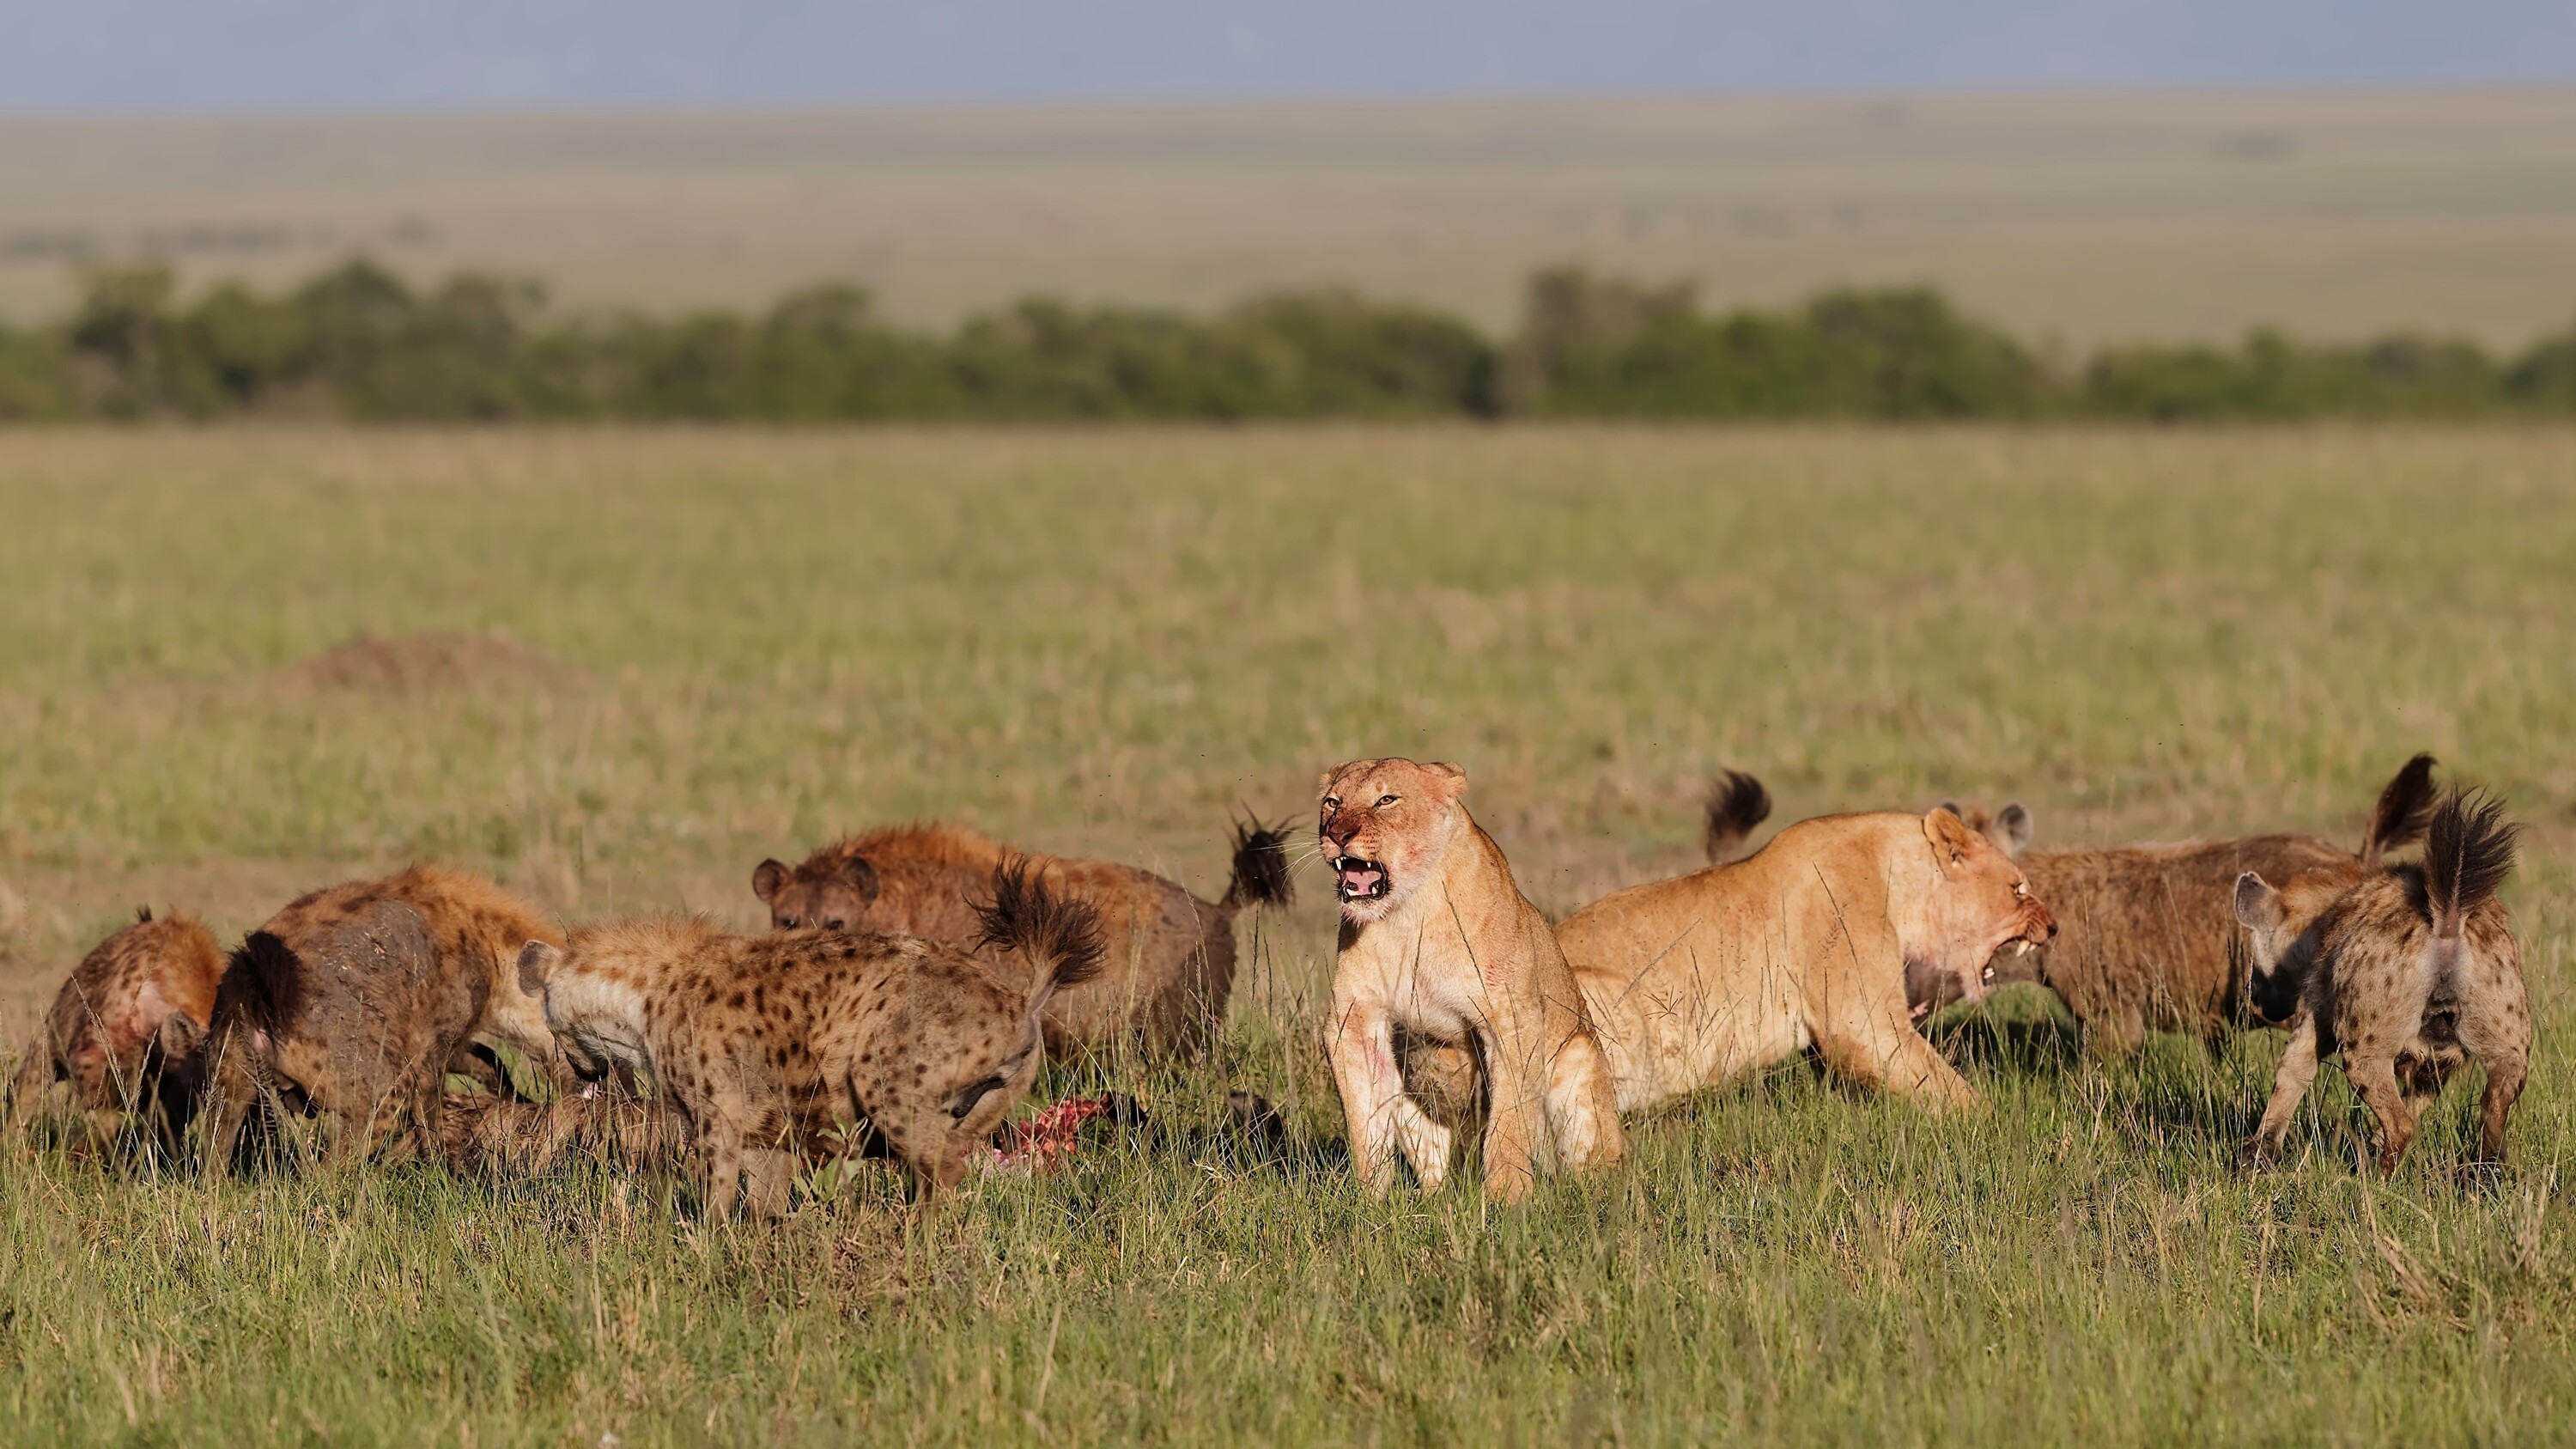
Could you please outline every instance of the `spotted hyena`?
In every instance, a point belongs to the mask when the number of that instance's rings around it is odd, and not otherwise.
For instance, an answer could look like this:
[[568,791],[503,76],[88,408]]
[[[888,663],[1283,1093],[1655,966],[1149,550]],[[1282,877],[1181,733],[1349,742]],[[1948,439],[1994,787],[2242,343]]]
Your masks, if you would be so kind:
[[2385,869],[2349,891],[2312,883],[2279,889],[2251,871],[2237,882],[2235,907],[2249,938],[2258,984],[2297,1000],[2272,1095],[2247,1152],[2255,1162],[2275,1158],[2321,1060],[2340,1052],[2347,1077],[2381,1129],[2377,1167],[2392,1173],[2413,1137],[2420,1104],[2466,1059],[2485,1066],[2479,1151],[2486,1160],[2503,1160],[2508,1119],[2525,1082],[2532,1032],[2518,941],[2497,891],[2513,867],[2516,830],[2493,797],[2453,794],[2431,815],[2423,863]]
[[[2433,756],[2417,755],[2387,782],[2356,851],[2317,836],[2278,833],[2164,844],[2027,852],[2034,820],[2018,802],[1997,811],[1950,807],[2020,862],[2034,894],[2047,901],[2061,923],[2060,935],[2042,948],[1989,963],[1992,983],[2035,982],[2058,995],[2082,1027],[2085,1052],[2102,1060],[2134,1054],[2150,1031],[2175,1032],[2214,1042],[2231,1029],[2281,1020],[2247,995],[2251,972],[2232,908],[2235,881],[2247,870],[2279,883],[2303,876],[2349,889],[2381,870],[2384,855],[2421,839],[2434,805]],[[1958,999],[1954,988],[1909,972],[1909,996],[1920,1014]]]
[[[1048,1047],[1059,1054],[1096,1048],[1135,1036],[1155,1050],[1193,1051],[1208,1042],[1223,1016],[1238,961],[1233,921],[1247,907],[1285,905],[1293,896],[1283,830],[1266,829],[1255,823],[1236,830],[1230,887],[1215,903],[1201,900],[1176,883],[1136,867],[1101,861],[1032,856],[1051,889],[1093,906],[1100,922],[1104,966],[1090,981],[1057,994],[1045,1011]],[[970,949],[985,929],[972,904],[1001,860],[1021,854],[965,826],[918,824],[880,829],[821,848],[793,869],[772,858],[756,868],[752,884],[777,929],[824,928],[900,932]]]
[[116,1135],[128,1113],[158,1115],[160,1129],[172,1143],[191,1114],[200,1084],[193,1043],[210,1019],[226,959],[209,928],[177,912],[158,920],[144,907],[135,923],[113,934],[89,952],[64,982],[46,1019],[22,1056],[10,1090],[17,1109],[32,1113],[44,1091],[57,1081],[70,1081],[74,1100],[88,1122],[91,1145],[103,1146]]
[[213,1098],[211,1142],[218,1171],[230,1162],[245,1120],[264,1098],[339,1120],[344,1152],[358,1152],[388,1132],[407,1126],[411,1145],[427,1151],[440,1143],[441,1082],[448,1070],[472,1070],[476,1041],[506,1044],[540,1063],[560,1065],[539,999],[520,990],[515,966],[519,949],[530,939],[560,942],[561,933],[525,903],[487,878],[422,865],[383,878],[345,883],[306,895],[281,910],[234,951],[204,1047]]
[[924,1195],[953,1184],[1036,1076],[1043,1050],[1040,1014],[1057,991],[1077,985],[1100,967],[1099,926],[1090,905],[1057,893],[1031,862],[1005,860],[988,877],[989,900],[978,903],[981,954],[913,936],[803,929],[750,938],[723,933],[702,920],[659,919],[583,928],[562,948],[531,941],[518,959],[525,989],[542,995],[549,1020],[577,1074],[597,1082],[621,1065],[647,1077],[686,1121],[706,1171],[708,1217],[729,1216],[747,1181],[750,1210],[764,1216],[783,1210],[795,1166],[838,1131],[865,1153],[900,1159]]

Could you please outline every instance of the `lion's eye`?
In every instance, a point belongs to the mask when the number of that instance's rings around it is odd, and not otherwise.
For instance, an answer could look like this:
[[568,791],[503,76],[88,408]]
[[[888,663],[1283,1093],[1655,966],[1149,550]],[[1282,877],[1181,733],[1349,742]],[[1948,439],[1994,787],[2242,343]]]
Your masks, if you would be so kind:
[[1399,797],[1391,794],[1381,796],[1376,803],[1376,808],[1383,809],[1398,803]]
[[800,925],[798,918],[791,916],[780,916],[778,924],[780,929],[791,930],[797,929]]
[[1336,797],[1327,796],[1322,802],[1323,808],[1328,812],[1339,808],[1342,802]]

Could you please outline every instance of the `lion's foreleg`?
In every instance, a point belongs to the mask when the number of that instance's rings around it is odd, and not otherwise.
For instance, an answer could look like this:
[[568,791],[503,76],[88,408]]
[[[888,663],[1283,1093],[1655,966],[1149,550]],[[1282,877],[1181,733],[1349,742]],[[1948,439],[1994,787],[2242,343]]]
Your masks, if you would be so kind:
[[1445,1179],[1449,1133],[1428,1119],[1405,1092],[1392,1048],[1392,1022],[1385,1005],[1358,997],[1336,999],[1330,1059],[1344,1106],[1354,1168],[1371,1195],[1383,1196],[1394,1187],[1396,1155],[1401,1152],[1426,1187],[1437,1187]]

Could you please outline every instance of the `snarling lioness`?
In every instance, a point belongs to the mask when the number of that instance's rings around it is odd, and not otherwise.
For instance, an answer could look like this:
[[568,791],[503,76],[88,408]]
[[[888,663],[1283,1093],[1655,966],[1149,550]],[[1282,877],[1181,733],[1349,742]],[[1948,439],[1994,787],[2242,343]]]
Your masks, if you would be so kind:
[[1642,1109],[1766,1066],[1813,1046],[1838,1076],[1908,1095],[1938,1108],[1978,1106],[1979,1095],[1914,1027],[1907,991],[1908,966],[1952,979],[1971,1000],[1983,994],[1987,959],[2007,943],[2043,944],[2056,926],[2009,857],[1945,808],[1922,816],[1893,812],[1822,817],[1790,826],[1744,861],[1614,893],[1565,920],[1556,932],[1609,1056],[1622,1112]]
[[1425,1189],[1445,1182],[1452,1138],[1408,1093],[1397,1066],[1395,1034],[1463,1047],[1481,1067],[1487,1101],[1483,1156],[1485,1189],[1494,1197],[1512,1201],[1526,1195],[1545,1155],[1566,1169],[1615,1161],[1624,1149],[1607,1064],[1548,922],[1520,893],[1503,853],[1460,804],[1467,776],[1453,765],[1385,758],[1341,764],[1322,777],[1319,836],[1343,915],[1327,1045],[1346,1113],[1354,1162],[1369,1190],[1382,1194],[1392,1186],[1399,1151]]

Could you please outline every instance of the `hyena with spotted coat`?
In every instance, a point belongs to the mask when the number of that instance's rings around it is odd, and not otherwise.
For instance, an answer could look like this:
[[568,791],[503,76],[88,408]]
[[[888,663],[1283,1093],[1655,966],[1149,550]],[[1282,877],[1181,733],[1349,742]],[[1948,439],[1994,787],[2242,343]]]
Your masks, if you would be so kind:
[[507,1045],[562,1077],[541,1000],[520,990],[515,961],[529,939],[560,943],[561,932],[521,899],[484,877],[417,864],[390,877],[343,883],[303,896],[279,911],[233,953],[204,1045],[213,1099],[209,1166],[221,1172],[231,1164],[242,1128],[265,1096],[308,1115],[330,1114],[339,1122],[338,1154],[361,1155],[387,1133],[407,1128],[409,1145],[425,1153],[439,1149],[444,1074],[478,1069],[471,1048],[477,1041]]
[[[2231,907],[2235,881],[2249,869],[2279,883],[2300,877],[2349,889],[2380,871],[2384,855],[2421,839],[2435,801],[2432,755],[2412,758],[2383,788],[2357,851],[2317,836],[2277,833],[2214,840],[2028,852],[2033,817],[2018,801],[1990,814],[1981,808],[1948,807],[2019,862],[2035,895],[2048,902],[2062,929],[2056,939],[2028,953],[1996,957],[1987,971],[1990,983],[2034,982],[2057,995],[2082,1027],[2084,1053],[2096,1059],[2118,1060],[2138,1051],[2150,1031],[2179,1032],[2212,1043],[2234,1028],[2279,1023],[2248,1004],[2249,962]],[[1908,997],[1919,1016],[1961,998],[1954,981],[1908,970]]]
[[2253,871],[2239,877],[2235,905],[2253,951],[2257,994],[2294,995],[2297,1004],[2272,1095],[2247,1152],[2251,1161],[2275,1158],[2322,1058],[2341,1053],[2347,1078],[2378,1121],[2378,1169],[2392,1174],[2414,1135],[2419,1107],[2464,1060],[2475,1059],[2487,1069],[2480,1109],[2480,1156],[2502,1162],[2508,1119],[2525,1083],[2532,1033],[2518,940],[2497,891],[2513,867],[2516,830],[2493,797],[2454,794],[2432,814],[2422,864],[2391,868],[2344,892],[2327,885],[2277,889]]
[[1284,906],[1294,898],[1283,829],[1263,828],[1257,821],[1235,829],[1228,889],[1216,902],[1201,900],[1177,883],[1136,867],[1113,862],[1027,854],[956,824],[914,824],[878,829],[825,846],[793,869],[772,858],[756,867],[752,885],[778,929],[821,928],[903,933],[972,950],[985,928],[972,902],[1005,859],[1029,859],[1054,891],[1094,907],[1102,936],[1103,967],[1086,982],[1059,993],[1046,1008],[1045,1027],[1049,1050],[1062,1054],[1100,1048],[1134,1037],[1155,1052],[1195,1052],[1208,1044],[1223,1019],[1237,967],[1236,917],[1247,908]]
[[69,1081],[93,1147],[103,1147],[114,1138],[129,1113],[158,1112],[162,1129],[173,1144],[190,1116],[201,1084],[193,1044],[211,1018],[226,959],[210,929],[181,913],[155,920],[149,908],[138,909],[136,922],[109,936],[86,955],[64,983],[38,1032],[21,1057],[9,1092],[11,1110],[33,1113],[42,1094],[57,1081]]
[[1092,906],[1056,893],[1031,863],[1006,860],[989,876],[990,901],[978,903],[980,954],[913,936],[802,930],[749,938],[721,932],[702,920],[660,919],[583,928],[562,948],[531,941],[518,960],[524,989],[542,995],[549,1020],[577,1074],[596,1082],[621,1065],[648,1077],[686,1121],[705,1169],[707,1216],[728,1217],[747,1183],[750,1211],[766,1217],[783,1210],[794,1169],[840,1126],[853,1131],[862,1154],[900,1159],[924,1196],[953,1184],[1034,1079],[1043,1055],[1042,1012],[1057,992],[1082,982],[1100,967],[1100,930]]

